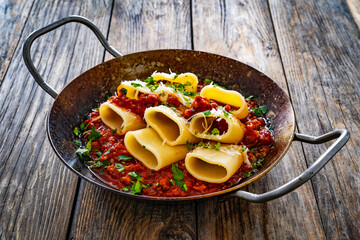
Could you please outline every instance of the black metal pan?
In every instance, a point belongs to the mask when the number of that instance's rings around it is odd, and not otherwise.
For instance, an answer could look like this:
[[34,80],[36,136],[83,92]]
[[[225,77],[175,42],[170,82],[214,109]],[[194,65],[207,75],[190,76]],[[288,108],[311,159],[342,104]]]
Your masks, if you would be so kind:
[[[151,200],[179,201],[205,198],[215,196],[220,196],[224,199],[236,197],[253,202],[265,202],[285,195],[300,186],[312,177],[345,145],[349,138],[349,132],[343,129],[333,131],[318,137],[295,133],[295,114],[291,103],[287,95],[277,84],[264,74],[250,66],[230,58],[204,52],[189,50],[158,50],[141,52],[130,54],[124,56],[111,47],[97,27],[89,20],[80,16],[69,16],[33,32],[25,41],[23,52],[24,61],[30,72],[41,87],[55,99],[47,120],[47,131],[50,142],[54,150],[62,162],[70,169],[82,178],[96,185],[122,195]],[[205,195],[173,198],[138,195],[134,195],[111,188],[95,177],[81,161],[77,159],[74,153],[76,149],[73,143],[72,130],[81,123],[85,115],[103,101],[106,93],[113,93],[122,80],[135,79],[145,79],[155,71],[166,72],[170,69],[176,73],[193,72],[201,79],[209,78],[222,85],[240,92],[245,96],[255,95],[259,104],[268,106],[269,110],[268,116],[275,127],[274,132],[275,147],[268,156],[263,166],[255,174],[236,185],[230,188]],[[76,22],[84,24],[94,32],[102,44],[115,58],[93,67],[76,78],[71,82],[59,93],[49,86],[42,78],[31,60],[30,49],[34,40],[40,36],[69,22]],[[239,189],[264,175],[280,161],[287,151],[293,141],[300,141],[313,144],[323,143],[335,139],[337,139],[311,166],[296,178],[281,187],[263,194],[253,194]]]

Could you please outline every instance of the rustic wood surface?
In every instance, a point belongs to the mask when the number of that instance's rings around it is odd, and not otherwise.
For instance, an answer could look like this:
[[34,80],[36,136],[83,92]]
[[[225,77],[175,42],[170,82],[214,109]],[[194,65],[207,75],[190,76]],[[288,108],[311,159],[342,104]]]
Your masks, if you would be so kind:
[[[360,33],[359,29],[360,3],[355,0],[294,0],[290,1],[270,0],[234,0],[206,1],[202,0],[100,1],[11,0],[0,3],[0,136],[0,239],[360,239],[360,123]],[[22,46],[25,39],[32,31],[71,14],[82,15],[92,20],[101,30],[115,48],[124,54],[153,49],[173,48],[192,49],[216,53],[250,64],[268,75],[288,93],[296,112],[298,132],[319,135],[335,129],[347,128],[352,136],[347,144],[316,177],[295,191],[283,197],[264,204],[256,204],[237,199],[233,199],[220,203],[215,199],[169,204],[135,200],[115,195],[81,180],[61,164],[52,150],[46,135],[45,120],[53,99],[38,87],[22,61]],[[44,78],[59,91],[66,83],[92,66],[112,57],[106,54],[91,31],[74,22],[42,37],[34,43],[32,53],[35,64]],[[278,165],[266,175],[244,189],[256,193],[262,193],[280,186],[296,176],[313,163],[329,144],[317,145],[294,143],[288,153]]]

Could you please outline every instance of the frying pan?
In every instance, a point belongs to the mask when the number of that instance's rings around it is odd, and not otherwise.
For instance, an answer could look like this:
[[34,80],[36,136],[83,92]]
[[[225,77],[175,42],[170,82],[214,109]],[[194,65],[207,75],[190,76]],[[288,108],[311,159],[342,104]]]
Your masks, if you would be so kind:
[[[316,174],[346,143],[349,138],[349,132],[344,129],[336,130],[317,137],[295,133],[295,114],[291,103],[287,95],[277,84],[264,74],[254,68],[233,59],[209,53],[191,50],[157,50],[141,52],[130,54],[124,56],[111,47],[97,27],[89,20],[80,16],[68,16],[31,33],[25,42],[23,49],[23,55],[25,63],[30,72],[41,87],[55,99],[47,119],[47,134],[53,148],[60,160],[71,170],[82,178],[96,185],[121,195],[150,200],[177,201],[198,199],[216,196],[221,196],[221,200],[236,197],[253,202],[265,202],[282,196],[292,191],[303,184]],[[269,110],[267,114],[274,126],[274,147],[267,157],[265,163],[255,174],[236,185],[227,189],[203,195],[183,197],[156,197],[140,195],[132,195],[110,187],[91,173],[85,164],[78,159],[74,153],[76,149],[73,143],[72,130],[81,123],[90,110],[96,107],[105,100],[105,93],[114,93],[122,80],[135,79],[145,79],[156,70],[160,72],[166,72],[170,69],[175,73],[193,72],[201,79],[209,78],[226,87],[241,92],[244,96],[255,95],[259,105],[267,105]],[[77,22],[85,25],[92,30],[105,48],[109,52],[116,58],[100,64],[86,71],[69,83],[59,94],[45,82],[33,64],[30,54],[32,42],[40,36],[69,22]],[[254,194],[239,189],[264,175],[280,161],[287,151],[293,141],[299,141],[314,144],[324,143],[333,139],[337,139],[311,166],[297,177],[286,184],[274,190],[261,194]]]

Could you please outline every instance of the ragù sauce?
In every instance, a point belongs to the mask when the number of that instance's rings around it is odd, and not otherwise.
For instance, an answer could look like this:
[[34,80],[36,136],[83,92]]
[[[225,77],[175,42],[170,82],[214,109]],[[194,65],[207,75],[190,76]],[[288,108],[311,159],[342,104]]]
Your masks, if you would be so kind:
[[[204,182],[193,177],[185,168],[184,160],[156,171],[150,170],[128,152],[124,144],[124,135],[120,135],[115,131],[106,126],[102,121],[97,110],[90,113],[88,117],[79,128],[83,131],[73,132],[80,137],[82,142],[90,151],[83,150],[77,151],[78,154],[92,170],[97,176],[113,188],[134,194],[140,194],[159,197],[181,197],[198,195],[210,193],[225,189],[235,185],[255,172],[261,166],[273,143],[272,127],[268,120],[264,118],[264,114],[267,110],[265,106],[260,107],[250,97],[246,100],[249,110],[248,116],[240,121],[245,125],[245,134],[241,144],[246,146],[249,150],[247,151],[248,159],[228,181],[220,184]],[[156,94],[141,94],[138,100],[130,99],[120,92],[119,96],[113,96],[109,98],[109,101],[131,112],[143,117],[146,108],[164,104]],[[226,111],[230,111],[230,106],[216,102],[197,95],[190,108],[182,111],[182,116],[187,119],[199,112],[201,112],[222,106]],[[228,127],[226,121],[214,121],[220,134],[227,131]],[[182,181],[187,185],[182,187],[175,183],[174,174],[180,172],[183,176]],[[170,97],[166,104],[179,109],[180,102],[176,98]],[[198,92],[207,84],[200,82]],[[76,144],[80,145],[79,140]]]

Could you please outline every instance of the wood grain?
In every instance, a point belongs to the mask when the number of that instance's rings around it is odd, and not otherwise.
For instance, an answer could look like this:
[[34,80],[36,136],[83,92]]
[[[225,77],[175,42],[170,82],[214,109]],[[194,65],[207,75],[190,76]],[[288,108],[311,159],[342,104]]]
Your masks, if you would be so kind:
[[[360,107],[359,95],[360,83],[360,34],[356,24],[345,1],[324,1],[270,1],[270,8],[279,44],[280,51],[294,106],[297,113],[299,132],[317,135],[339,128],[347,128],[351,133],[351,139],[347,144],[318,175],[313,178],[313,184],[326,237],[330,239],[360,239],[359,207],[360,197],[359,151],[360,141],[359,125]],[[304,143],[304,149],[308,164],[312,163],[329,145],[312,146]]]
[[[22,54],[22,44],[25,38],[34,30],[62,17],[72,14],[79,14],[90,17],[105,33],[108,28],[111,5],[111,1],[95,4],[77,1],[72,2],[54,1],[37,1],[32,7],[29,18],[25,25],[13,58],[1,85],[0,94],[0,132],[1,136],[0,149],[0,239],[57,239],[66,237],[77,184],[77,177],[72,173],[58,160],[50,146],[45,133],[45,122],[47,113],[53,100],[36,84],[23,63]],[[60,90],[63,85],[81,72],[102,60],[104,53],[96,38],[86,36],[89,32],[82,30],[78,31],[79,25],[72,24],[58,31],[49,34],[34,43],[33,50],[33,57],[35,61],[35,66],[39,66],[41,75],[53,86]],[[76,49],[82,47],[81,51]]]
[[0,86],[1,86],[3,78],[6,72],[14,54],[14,52],[19,43],[19,40],[23,30],[26,21],[27,21],[31,7],[32,7],[33,1],[20,1],[12,0],[2,4],[0,4],[0,36],[2,36],[0,39]]
[[[287,92],[287,84],[284,74],[270,15],[266,1],[202,1],[194,0],[193,5],[193,19],[194,45],[195,49],[211,52],[231,57],[254,66],[264,72],[273,79]],[[198,217],[197,222],[199,239],[286,239],[290,238],[311,239],[321,239],[325,238],[318,209],[311,184],[308,183],[294,192],[281,198],[265,204],[254,204],[235,199],[219,204],[216,200],[204,201],[197,205]],[[249,192],[262,193],[271,190],[287,182],[301,173],[306,167],[301,145],[294,142],[289,152],[283,159],[280,164],[263,177],[245,188]]]
[[[196,239],[196,215],[194,202],[188,202],[177,204],[165,204],[135,200],[119,196],[103,190],[83,181],[79,193],[79,199],[75,214],[71,237],[77,239]],[[139,2],[129,1],[115,1],[109,36],[109,41],[116,49],[125,54],[152,49],[165,48],[191,48],[190,21],[190,5],[188,1],[143,1]]]

